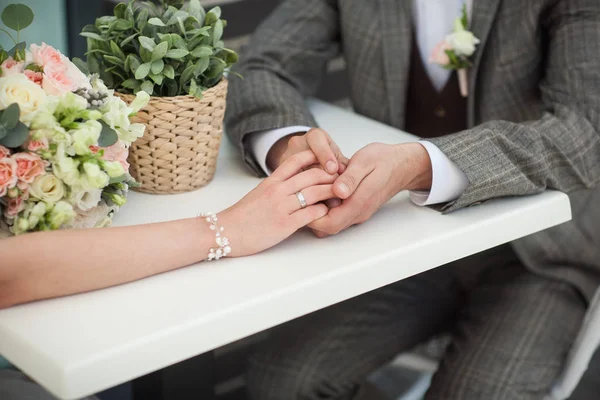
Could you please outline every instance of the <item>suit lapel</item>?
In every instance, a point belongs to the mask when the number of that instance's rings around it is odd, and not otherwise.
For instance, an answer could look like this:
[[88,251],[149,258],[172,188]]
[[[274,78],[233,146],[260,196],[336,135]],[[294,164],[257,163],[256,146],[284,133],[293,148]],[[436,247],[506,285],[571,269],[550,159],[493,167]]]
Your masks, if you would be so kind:
[[412,0],[379,0],[382,38],[383,63],[386,85],[389,116],[389,124],[396,127],[403,127],[404,123],[410,61],[412,37]]
[[477,80],[483,53],[500,4],[502,0],[473,0],[471,23],[470,29],[481,41],[473,57],[473,65],[469,72],[469,81],[470,95],[468,101],[468,124],[470,128],[475,125],[475,107],[476,101],[475,97]]

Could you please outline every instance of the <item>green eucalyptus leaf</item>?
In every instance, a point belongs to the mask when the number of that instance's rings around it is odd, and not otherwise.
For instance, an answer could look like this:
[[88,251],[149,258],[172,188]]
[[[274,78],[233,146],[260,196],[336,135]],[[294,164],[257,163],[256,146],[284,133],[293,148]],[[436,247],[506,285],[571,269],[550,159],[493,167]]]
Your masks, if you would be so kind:
[[169,44],[166,42],[161,42],[155,47],[152,53],[152,60],[154,61],[161,60],[167,53],[169,48]]
[[207,46],[199,46],[192,50],[190,54],[194,57],[198,58],[207,57],[213,55],[213,51],[211,47]]
[[19,31],[26,28],[33,22],[34,18],[34,14],[32,10],[28,6],[21,4],[11,4],[5,7],[1,15],[1,19],[4,24],[9,28],[16,31]]
[[107,41],[107,39],[103,38],[103,37],[96,33],[90,32],[81,32],[80,35],[81,36],[93,39],[100,41]]
[[5,125],[0,124],[0,139],[1,139],[8,135],[9,131],[10,133],[9,129],[4,126]]
[[159,18],[153,17],[155,18],[150,18],[148,21],[148,23],[155,26],[164,27],[167,25]]
[[155,49],[156,45],[155,41],[152,38],[144,36],[140,36],[138,39],[142,47],[151,52]]
[[4,109],[0,115],[0,124],[4,125],[5,128],[11,130],[15,128],[19,122],[20,110],[18,103],[11,103],[8,107]]
[[152,95],[154,90],[154,83],[150,81],[144,81],[141,86],[140,88],[144,91],[150,95]]
[[181,59],[188,55],[189,51],[182,49],[170,49],[165,55],[166,58]]
[[166,77],[170,79],[174,79],[175,77],[175,73],[174,69],[172,65],[165,65],[163,70],[162,72],[165,76]]
[[152,62],[151,66],[151,70],[152,74],[158,74],[162,72],[165,66],[164,61],[161,59]]
[[24,123],[18,122],[16,126],[12,129],[8,130],[7,134],[0,140],[0,144],[8,148],[16,148],[22,145],[26,142],[29,137],[29,129]]
[[100,124],[102,125],[102,129],[98,141],[98,147],[109,147],[115,144],[118,140],[118,136],[116,131],[108,126],[105,122],[100,120]]
[[151,67],[151,63],[146,62],[148,63],[141,64],[135,72],[135,78],[139,80],[145,79],[148,74],[149,74]]
[[223,24],[221,20],[219,20],[215,22],[215,23],[213,31],[213,43],[215,43],[215,44],[220,41],[223,35]]

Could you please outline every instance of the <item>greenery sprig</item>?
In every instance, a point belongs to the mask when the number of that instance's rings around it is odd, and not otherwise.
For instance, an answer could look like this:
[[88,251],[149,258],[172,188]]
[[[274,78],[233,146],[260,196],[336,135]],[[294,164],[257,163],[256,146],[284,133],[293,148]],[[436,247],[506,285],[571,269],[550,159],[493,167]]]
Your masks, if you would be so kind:
[[115,6],[113,16],[104,16],[97,19],[94,25],[85,26],[81,35],[87,38],[88,50],[86,54],[87,62],[75,59],[74,63],[86,73],[98,73],[107,86],[123,93],[135,93],[144,89],[149,95],[161,96],[191,95],[201,97],[203,91],[217,84],[239,57],[234,51],[226,48],[222,40],[223,31],[227,24],[221,17],[221,9],[216,7],[206,12],[198,0],[161,0],[158,5],[151,1],[137,1],[131,0],[126,3],[120,3]]
[[20,32],[32,24],[34,17],[34,13],[28,6],[21,4],[11,4],[5,7],[0,17],[5,26],[16,32],[16,40],[10,32],[0,27],[0,31],[8,35],[14,44],[13,48],[7,51],[0,46],[0,64],[10,57],[12,57],[17,61],[21,61],[25,60],[26,53],[25,55],[26,42],[20,42]]

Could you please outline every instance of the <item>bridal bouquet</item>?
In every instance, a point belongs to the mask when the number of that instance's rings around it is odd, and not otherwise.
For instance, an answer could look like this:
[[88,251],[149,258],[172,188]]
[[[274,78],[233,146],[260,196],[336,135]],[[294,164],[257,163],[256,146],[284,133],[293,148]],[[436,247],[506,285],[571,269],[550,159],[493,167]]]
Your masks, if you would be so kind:
[[[40,46],[33,44],[27,49],[24,43],[19,43],[10,51],[0,50],[0,230],[9,231],[13,234],[67,228],[100,227],[110,224],[112,216],[125,202],[128,188],[135,183],[128,172],[129,166],[127,162],[128,146],[144,134],[144,125],[130,123],[129,117],[146,105],[149,97],[145,92],[140,93],[132,104],[128,105],[110,91],[97,76],[86,76],[66,57],[57,50],[45,44]],[[3,10],[2,19],[10,29],[10,20],[4,20],[7,10],[21,15],[19,29],[23,28],[23,15],[28,15],[27,6],[12,5]]]

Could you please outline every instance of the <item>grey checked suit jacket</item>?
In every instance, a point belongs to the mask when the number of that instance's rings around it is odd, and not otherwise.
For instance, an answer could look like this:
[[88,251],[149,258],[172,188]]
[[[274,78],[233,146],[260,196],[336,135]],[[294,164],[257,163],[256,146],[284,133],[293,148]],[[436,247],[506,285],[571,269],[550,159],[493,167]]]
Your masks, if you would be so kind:
[[[471,93],[468,104],[469,130],[430,140],[465,172],[471,185],[457,200],[445,205],[448,213],[496,197],[535,194],[550,188],[570,193],[574,221],[514,242],[514,247],[524,263],[533,271],[573,283],[589,301],[600,283],[600,190],[593,189],[600,181],[600,0],[474,0],[471,29],[482,40],[473,58],[474,65],[470,72]],[[263,23],[243,55],[237,70],[245,79],[231,79],[226,116],[227,132],[240,149],[248,165],[259,175],[260,169],[245,145],[247,135],[260,130],[296,125],[316,125],[305,104],[305,97],[315,93],[328,62],[342,51],[348,66],[352,102],[356,112],[398,128],[403,129],[412,31],[412,0],[287,0]]]

